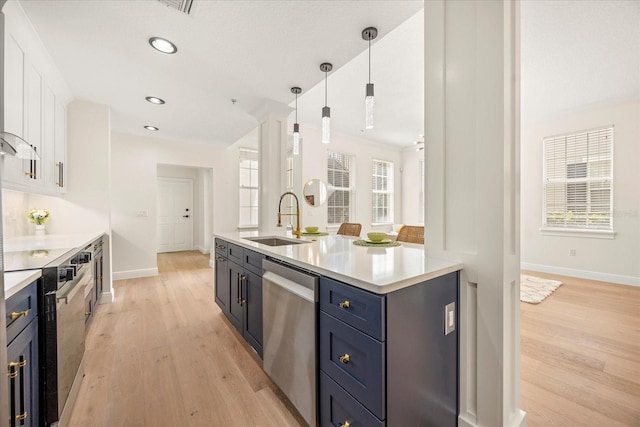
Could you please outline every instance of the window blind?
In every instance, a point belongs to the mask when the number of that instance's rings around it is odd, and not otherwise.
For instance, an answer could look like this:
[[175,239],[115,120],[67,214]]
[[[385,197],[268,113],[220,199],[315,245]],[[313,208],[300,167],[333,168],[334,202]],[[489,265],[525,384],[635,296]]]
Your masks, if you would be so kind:
[[613,147],[613,127],[598,129],[558,136],[543,138],[544,160],[543,173],[544,185],[544,226],[551,228],[564,228],[612,230]]
[[340,224],[344,222],[350,222],[352,205],[352,195],[353,191],[352,184],[353,161],[352,156],[346,154],[328,151],[327,180],[329,187],[333,192],[328,196],[328,224]]

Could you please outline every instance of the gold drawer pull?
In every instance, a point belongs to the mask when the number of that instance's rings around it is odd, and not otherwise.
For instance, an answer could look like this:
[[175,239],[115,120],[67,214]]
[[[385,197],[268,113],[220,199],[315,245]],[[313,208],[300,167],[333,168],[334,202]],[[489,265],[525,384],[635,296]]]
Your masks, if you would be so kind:
[[21,421],[25,420],[26,419],[28,415],[26,411],[22,414],[16,415],[16,420]]
[[15,370],[17,371],[9,372],[7,375],[9,379],[12,379],[17,378],[18,374],[19,371]]
[[31,178],[35,177],[35,174],[31,172],[25,172],[25,176],[31,177]]
[[339,357],[339,361],[344,364],[348,364],[350,361],[350,356],[349,354],[345,354]]
[[23,310],[25,311],[17,312],[12,312],[10,315],[10,319],[13,320],[18,318],[22,316],[25,316],[25,318],[28,314],[29,310]]
[[350,423],[347,421],[346,421],[342,424],[340,424],[340,427],[350,427]]
[[350,308],[350,301],[346,300],[344,301],[339,303],[339,307],[344,309],[349,308]]

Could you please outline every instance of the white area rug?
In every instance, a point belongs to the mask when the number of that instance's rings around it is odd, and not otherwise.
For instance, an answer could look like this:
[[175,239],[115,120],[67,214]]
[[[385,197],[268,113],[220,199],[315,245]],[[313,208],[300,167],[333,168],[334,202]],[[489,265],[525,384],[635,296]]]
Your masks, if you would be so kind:
[[544,279],[532,276],[525,275],[521,275],[520,292],[520,300],[526,303],[537,304],[541,302],[558,288],[563,283],[559,281]]

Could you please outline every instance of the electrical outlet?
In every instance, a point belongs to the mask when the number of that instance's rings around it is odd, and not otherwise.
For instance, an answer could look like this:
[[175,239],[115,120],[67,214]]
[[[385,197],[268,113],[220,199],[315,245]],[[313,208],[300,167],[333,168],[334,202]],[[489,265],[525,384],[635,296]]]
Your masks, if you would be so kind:
[[569,251],[569,255],[572,256],[576,256],[576,249],[572,248]]
[[455,326],[456,321],[455,310],[455,302],[447,304],[444,308],[444,322],[445,326],[444,330],[444,334],[447,335],[455,331],[456,325]]

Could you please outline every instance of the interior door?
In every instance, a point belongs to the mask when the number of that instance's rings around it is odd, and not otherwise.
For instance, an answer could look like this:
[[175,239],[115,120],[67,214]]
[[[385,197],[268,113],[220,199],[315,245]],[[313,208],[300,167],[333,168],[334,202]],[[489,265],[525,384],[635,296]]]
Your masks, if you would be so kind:
[[157,178],[157,253],[193,250],[193,183],[191,179],[171,178]]

